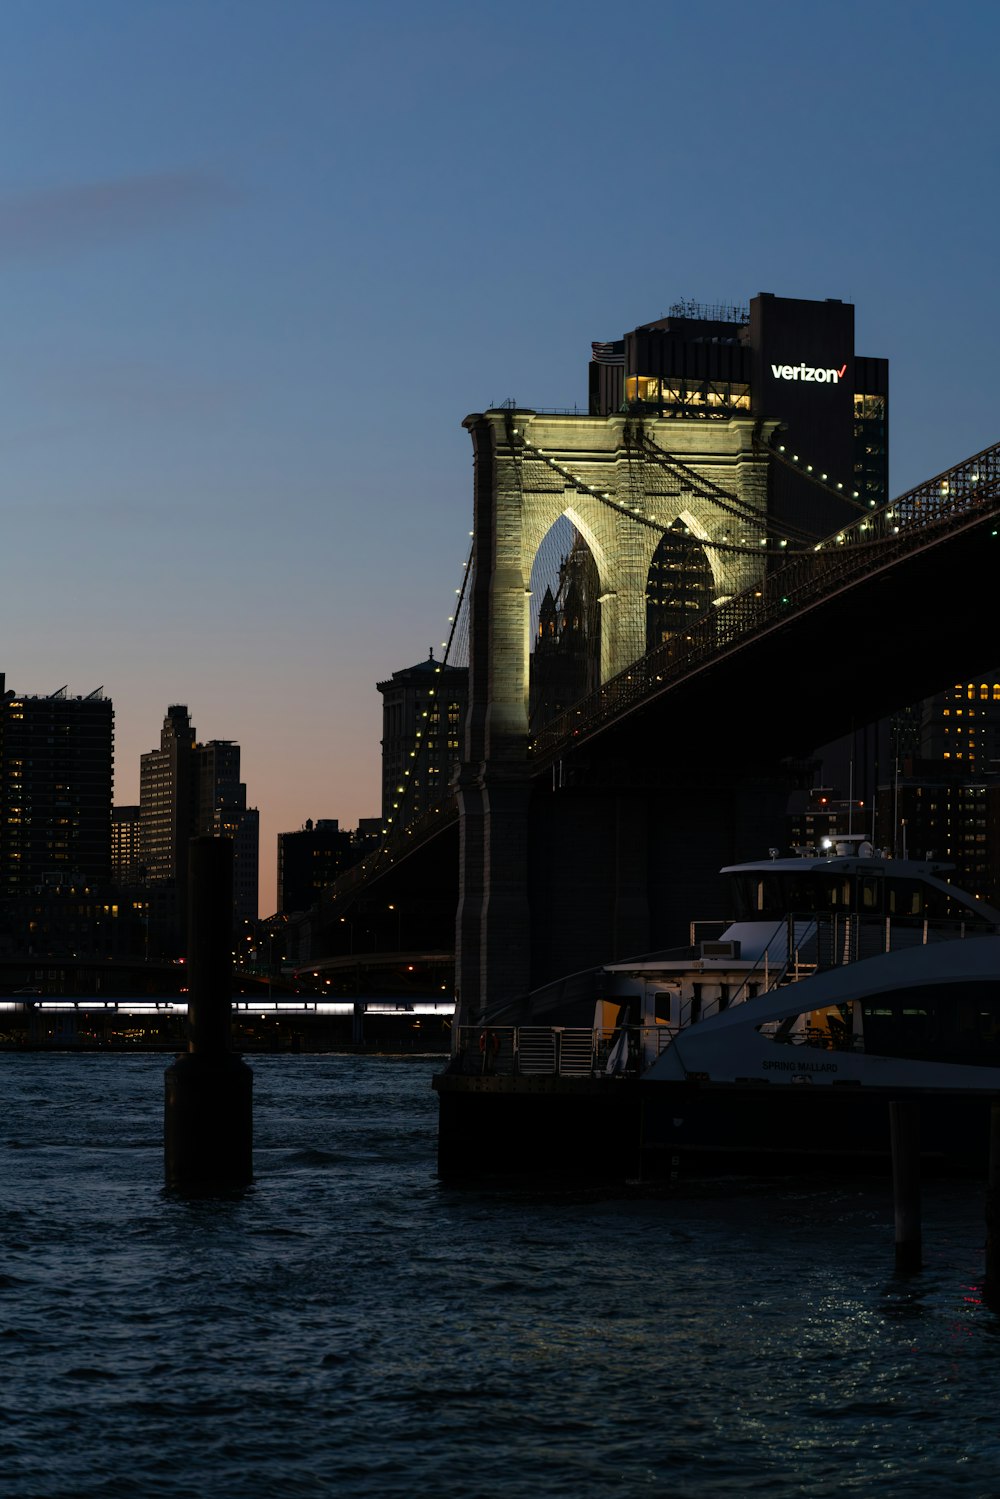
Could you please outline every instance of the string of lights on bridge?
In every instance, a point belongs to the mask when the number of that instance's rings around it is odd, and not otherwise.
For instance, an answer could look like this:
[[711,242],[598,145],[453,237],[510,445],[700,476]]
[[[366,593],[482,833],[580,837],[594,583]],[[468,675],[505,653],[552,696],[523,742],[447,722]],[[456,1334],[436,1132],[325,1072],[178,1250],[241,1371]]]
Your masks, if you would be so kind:
[[[462,585],[454,590],[457,597],[454,614],[447,616],[450,627],[447,639],[440,643],[444,654],[441,663],[435,666],[435,674],[440,674],[449,663],[450,654],[453,646],[471,571],[472,553],[470,548],[469,558],[462,563],[463,571]],[[396,794],[405,796],[410,787],[406,783],[412,780],[413,766],[407,765],[403,771],[403,784],[396,787]],[[419,726],[415,730],[417,745],[408,755],[411,761],[417,758],[419,750],[423,748],[424,728]],[[383,832],[383,838],[388,839],[394,820],[393,816],[388,816]],[[429,709],[421,712],[420,724],[424,724],[431,714]],[[428,690],[428,697],[436,697],[435,688]],[[393,801],[393,813],[399,810],[399,802]],[[469,531],[470,539],[474,538],[474,531]]]
[[[618,512],[661,535],[665,532],[663,524],[644,513],[640,506],[627,503],[601,488],[582,479],[561,462],[526,440],[516,427],[512,429],[514,436],[522,435],[520,447],[558,474],[564,481],[579,492],[596,498]],[[720,508],[725,510],[742,523],[749,521],[756,526],[766,517],[745,504],[739,497],[689,472],[688,487]],[[786,549],[790,541],[805,548],[813,539],[790,525],[786,536],[762,536],[755,545],[724,540],[715,540],[698,535],[697,539],[704,548],[741,555],[759,555],[760,548]],[[660,458],[658,450],[649,454],[655,463]],[[663,454],[668,461],[671,455]]]
[[[525,451],[560,475],[563,481],[579,492],[597,498],[614,510],[661,534],[664,529],[661,523],[644,514],[639,505],[629,504],[597,486],[586,482],[561,462],[529,442],[519,428],[511,425],[508,418],[508,437],[520,437],[520,444],[509,443],[515,461]],[[739,522],[758,524],[763,517],[736,495],[698,474],[648,440],[649,456],[653,461],[675,466],[683,472],[672,476],[682,489],[685,485],[728,512]],[[788,527],[789,536],[762,536],[756,545],[696,537],[705,548],[740,555],[759,555],[761,548],[774,547],[785,551],[791,541],[806,549],[807,538],[794,527]],[[454,589],[457,598],[455,613],[446,617],[450,628],[446,639],[440,643],[445,656],[435,670],[437,675],[448,664],[471,572],[472,552],[463,565],[462,587]],[[787,456],[784,445],[768,451],[780,453],[788,464],[801,471],[838,498],[847,499],[843,484],[830,482],[827,474],[815,472],[814,467],[795,455]],[[418,761],[424,747],[425,725],[431,713],[429,709],[423,711],[415,734],[416,746],[409,753],[410,762]],[[420,765],[409,764],[404,769],[395,793],[405,799],[412,788],[413,775]],[[384,840],[391,838],[401,803],[395,800],[383,831]],[[850,498],[858,501],[858,492],[852,490]],[[432,687],[428,697],[437,695]],[[519,487],[524,487],[518,473]]]
[[[898,534],[908,520],[933,519],[939,505],[952,509],[967,490],[977,491],[984,484],[987,496],[1000,484],[1000,443],[878,509],[873,499],[864,505],[857,490],[846,491],[844,485],[830,480],[828,475],[779,445],[765,450],[801,473],[804,477],[846,503],[854,503],[864,518],[807,548],[815,552],[831,542],[841,545],[868,539],[868,533]],[[448,809],[440,806],[429,810],[419,821],[394,831],[387,825],[381,849],[351,872],[359,880],[382,865],[395,863],[399,845],[390,839],[405,835],[409,848],[419,843],[426,822],[428,827]],[[564,482],[581,492],[599,498],[610,507],[662,532],[664,527],[595,485],[588,484],[561,464],[525,441],[522,446],[561,475]],[[447,617],[450,628],[447,641],[441,642],[446,656],[435,672],[441,672],[452,650],[466,597],[472,564],[472,553],[463,564],[463,585],[456,589],[455,613]],[[411,767],[406,767],[400,792],[404,793],[412,776]],[[716,487],[693,472],[691,477],[706,488]],[[722,550],[740,550],[759,556],[757,549],[731,547]],[[416,729],[416,738],[423,748],[424,728]],[[994,525],[990,533],[995,539],[1000,533],[1000,525]],[[421,725],[429,716],[429,710],[422,713]],[[698,540],[707,547],[721,544]],[[882,530],[882,520],[894,523]],[[416,749],[409,758],[418,758]],[[762,518],[753,511],[755,521]],[[786,547],[787,537],[779,543]]]

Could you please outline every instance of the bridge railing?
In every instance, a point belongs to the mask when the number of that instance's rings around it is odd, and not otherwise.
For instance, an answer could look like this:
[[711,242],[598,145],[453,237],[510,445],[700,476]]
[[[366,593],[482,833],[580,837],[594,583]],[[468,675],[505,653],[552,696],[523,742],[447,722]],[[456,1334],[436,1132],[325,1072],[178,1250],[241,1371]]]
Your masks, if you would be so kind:
[[394,838],[385,842],[374,852],[339,876],[325,893],[328,899],[342,898],[350,894],[376,875],[385,871],[400,857],[410,853],[424,842],[458,819],[458,808],[454,797],[450,797],[446,802],[429,810],[419,819],[405,828]]
[[997,510],[1000,499],[1000,447],[999,443],[876,510],[865,514],[805,552],[796,552],[786,564],[767,575],[759,585],[722,602],[688,626],[685,633],[659,645],[544,727],[530,740],[529,753],[536,764],[552,760],[581,739],[745,639],[787,619],[825,597],[933,541]]

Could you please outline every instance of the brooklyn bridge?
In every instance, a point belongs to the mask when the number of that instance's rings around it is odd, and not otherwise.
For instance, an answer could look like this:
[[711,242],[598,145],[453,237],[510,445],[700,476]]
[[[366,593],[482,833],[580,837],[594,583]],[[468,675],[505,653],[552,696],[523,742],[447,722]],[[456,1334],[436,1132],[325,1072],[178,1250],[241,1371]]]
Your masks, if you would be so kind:
[[[311,968],[338,967],[386,911],[408,931],[405,945],[441,949],[454,932],[459,1017],[474,1024],[534,989],[575,971],[682,941],[690,918],[717,915],[719,866],[763,853],[776,840],[792,786],[805,784],[817,748],[997,663],[991,592],[1000,554],[1000,443],[878,506],[786,445],[776,423],[735,416],[716,423],[627,413],[598,417],[523,409],[511,403],[466,418],[474,459],[473,532],[446,660],[468,655],[469,701],[458,773],[430,811],[408,816],[408,788],[420,782],[420,736],[380,853],[343,877],[311,919]],[[575,567],[575,606],[592,601],[586,660],[572,700],[544,690],[545,628],[559,599],[537,597],[537,560],[551,535],[563,541],[562,583]],[[658,566],[701,578],[700,603],[662,629],[653,607]],[[787,472],[811,498],[791,515],[772,499]]]

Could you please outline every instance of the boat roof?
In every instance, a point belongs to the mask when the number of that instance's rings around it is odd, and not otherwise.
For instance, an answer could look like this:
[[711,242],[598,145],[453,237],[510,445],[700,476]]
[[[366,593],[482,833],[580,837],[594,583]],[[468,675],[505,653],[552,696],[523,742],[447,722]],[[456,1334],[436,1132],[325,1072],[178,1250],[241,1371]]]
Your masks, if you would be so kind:
[[769,858],[726,866],[720,872],[724,874],[790,872],[796,873],[815,872],[891,874],[903,878],[936,878],[954,869],[954,864],[943,861],[918,861],[873,854],[818,854],[778,858]]
[[[784,858],[772,858],[724,867],[719,873],[726,875],[751,873],[834,874],[864,874],[888,876],[902,880],[908,879],[918,881],[947,894],[959,905],[975,911],[988,920],[1000,925],[1000,911],[978,897],[940,877],[954,870],[954,864],[942,861],[920,861],[901,859],[866,851],[857,853],[825,855],[818,854]],[[842,845],[854,840],[838,840]]]
[[763,1024],[856,999],[876,1003],[881,998],[926,989],[944,997],[945,1003],[955,999],[960,985],[993,982],[1000,967],[1000,934],[935,943],[881,954],[811,975],[701,1019],[690,1029],[705,1037],[746,1026],[756,1029]]

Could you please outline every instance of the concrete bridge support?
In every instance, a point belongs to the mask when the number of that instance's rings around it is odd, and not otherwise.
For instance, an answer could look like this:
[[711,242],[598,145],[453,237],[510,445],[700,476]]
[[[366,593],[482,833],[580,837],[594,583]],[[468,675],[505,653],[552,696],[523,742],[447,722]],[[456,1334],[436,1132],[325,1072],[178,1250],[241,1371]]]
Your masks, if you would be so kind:
[[[548,979],[553,944],[534,930],[541,912],[552,921],[560,902],[553,891],[580,886],[580,839],[572,837],[546,847],[550,822],[539,814],[541,794],[527,757],[531,573],[536,554],[551,526],[565,514],[586,540],[597,567],[601,608],[601,681],[623,671],[646,650],[646,597],[652,557],[665,531],[679,518],[706,543],[741,540],[742,550],[707,549],[717,598],[724,598],[764,576],[763,550],[755,551],[766,536],[768,458],[756,439],[766,437],[751,420],[689,421],[654,419],[643,424],[642,438],[683,460],[687,472],[650,459],[630,416],[597,418],[496,410],[466,418],[474,453],[474,538],[470,601],[470,684],[463,764],[459,775],[460,858],[456,977],[460,1023],[473,1024]],[[597,962],[644,947],[649,936],[649,806],[641,775],[614,788],[613,845],[596,873],[606,913],[585,944],[603,943]],[[598,775],[599,785],[575,793],[584,844],[592,815],[606,833],[607,783]],[[712,497],[713,483],[737,498],[737,512]],[[581,953],[566,971],[591,961]],[[567,934],[580,928],[576,919],[567,922]]]

